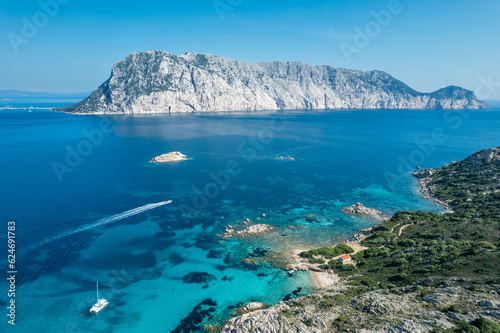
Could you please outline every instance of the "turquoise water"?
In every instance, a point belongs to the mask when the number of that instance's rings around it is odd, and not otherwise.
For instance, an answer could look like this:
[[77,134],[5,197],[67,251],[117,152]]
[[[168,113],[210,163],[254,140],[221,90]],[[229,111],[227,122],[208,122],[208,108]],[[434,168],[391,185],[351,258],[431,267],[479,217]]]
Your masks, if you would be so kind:
[[[410,172],[417,167],[437,167],[481,149],[500,145],[500,109],[475,111],[387,111],[275,112],[129,116],[77,116],[42,110],[0,110],[0,129],[1,221],[15,220],[17,249],[16,330],[20,332],[196,332],[203,323],[219,323],[231,316],[233,310],[243,303],[258,301],[270,304],[312,292],[314,286],[306,271],[290,277],[274,264],[286,261],[286,252],[292,249],[331,244],[377,222],[371,219],[343,215],[339,210],[358,201],[389,214],[399,210],[443,211],[439,206],[421,199]],[[259,239],[222,239],[218,236],[229,223],[238,227],[247,217],[254,223],[270,223],[275,229]],[[171,151],[182,151],[190,160],[164,165],[148,164],[153,157]],[[95,281],[100,283],[102,294],[111,304],[96,317],[88,315],[88,310],[95,301]],[[69,101],[46,100],[42,101],[1,101],[0,105],[43,106],[64,105]],[[193,275],[202,283],[186,283],[190,272],[208,273]],[[245,265],[241,259],[249,257],[258,261],[258,267]],[[68,151],[79,151],[83,153],[67,161]],[[151,204],[173,199],[172,204],[155,206]],[[8,299],[4,291],[0,299],[3,309]],[[3,314],[0,330],[9,327]],[[294,161],[276,159],[277,156],[292,156]],[[1,240],[5,243],[6,230],[0,230]]]

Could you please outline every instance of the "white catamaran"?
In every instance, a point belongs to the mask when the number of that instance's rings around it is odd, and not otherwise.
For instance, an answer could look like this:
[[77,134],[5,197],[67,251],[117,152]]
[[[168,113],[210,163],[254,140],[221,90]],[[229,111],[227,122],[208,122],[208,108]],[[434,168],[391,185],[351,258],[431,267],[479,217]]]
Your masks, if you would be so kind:
[[92,307],[90,310],[90,313],[92,313],[96,314],[106,307],[108,305],[108,301],[105,299],[99,299],[98,292],[98,281],[96,286],[97,288],[97,301]]

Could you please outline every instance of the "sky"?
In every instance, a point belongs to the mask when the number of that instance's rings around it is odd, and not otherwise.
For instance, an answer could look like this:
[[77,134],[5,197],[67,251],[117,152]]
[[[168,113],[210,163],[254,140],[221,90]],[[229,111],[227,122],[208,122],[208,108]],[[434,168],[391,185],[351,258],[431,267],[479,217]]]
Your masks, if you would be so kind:
[[137,1],[119,0],[39,0],[3,1],[0,12],[0,90],[15,89],[33,91],[64,92],[92,91],[108,78],[113,64],[121,60],[129,53],[152,50],[164,50],[174,54],[193,52],[215,54],[253,63],[263,61],[293,61],[363,70],[382,69],[420,92],[430,92],[448,85],[457,85],[474,91],[479,98],[485,100],[500,100],[500,0],[471,1],[467,0],[341,0],[202,0],[164,1],[147,0]]

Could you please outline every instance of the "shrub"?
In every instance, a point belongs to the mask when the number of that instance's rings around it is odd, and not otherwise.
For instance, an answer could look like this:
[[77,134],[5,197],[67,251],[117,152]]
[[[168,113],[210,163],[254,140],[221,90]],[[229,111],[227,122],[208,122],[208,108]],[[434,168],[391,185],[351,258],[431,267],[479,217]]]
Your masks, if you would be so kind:
[[323,247],[315,249],[313,249],[309,251],[305,251],[300,254],[301,257],[306,258],[312,259],[313,257],[314,256],[321,255],[325,257],[326,259],[330,259],[336,256],[348,253],[351,253],[355,251],[349,246],[345,244],[340,244],[332,248],[330,247]]
[[393,265],[396,266],[404,266],[408,264],[408,261],[406,259],[402,258],[397,258],[399,259],[394,260]]
[[448,307],[441,310],[443,312],[450,312],[462,314],[467,312],[459,305],[455,304],[454,304]]
[[466,322],[459,322],[457,326],[452,332],[459,333],[481,333],[481,332],[477,327],[473,326]]
[[347,265],[342,265],[342,271],[353,271],[355,268],[355,266],[351,264],[345,264]]
[[493,251],[497,249],[497,247],[490,242],[485,241],[481,241],[477,243],[477,246],[481,247],[488,250],[493,250]]
[[364,286],[370,287],[377,283],[373,280],[369,278],[364,278],[366,279],[361,280],[361,284],[366,285]]
[[309,259],[308,262],[312,264],[324,264],[325,262],[324,260],[320,258],[321,259]]
[[478,328],[481,333],[500,333],[500,324],[497,323],[483,318],[478,318],[470,323],[474,326]]
[[323,300],[319,303],[319,307],[325,309],[327,309],[333,306],[332,304],[325,300]]
[[372,231],[390,231],[390,230],[389,226],[385,225],[386,224],[383,224],[373,227]]
[[304,320],[304,323],[305,325],[311,327],[309,326],[313,326],[313,319],[311,318],[307,318],[309,319]]
[[414,240],[408,239],[401,239],[403,240],[398,240],[398,245],[405,247],[410,247],[415,246],[416,242]]

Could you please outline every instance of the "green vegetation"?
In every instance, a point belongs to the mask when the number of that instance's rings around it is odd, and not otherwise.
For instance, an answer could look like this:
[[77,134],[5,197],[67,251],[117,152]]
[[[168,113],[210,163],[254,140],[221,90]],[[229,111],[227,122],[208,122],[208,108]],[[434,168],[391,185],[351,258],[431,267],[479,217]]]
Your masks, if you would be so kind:
[[311,325],[312,327],[314,322],[312,318],[307,318],[309,319],[304,320],[304,323],[305,325],[310,327]]
[[290,311],[289,309],[284,309],[280,311],[281,314],[286,317],[289,318],[293,317],[293,315]]
[[309,251],[305,251],[300,254],[301,257],[306,258],[313,259],[313,256],[317,256],[320,255],[324,256],[325,259],[330,259],[334,257],[339,255],[346,254],[354,252],[352,248],[347,245],[343,244],[340,244],[332,248],[330,247],[323,247],[315,249]]
[[446,312],[451,312],[456,313],[463,314],[467,313],[467,311],[461,307],[461,306],[457,304],[453,304],[448,307],[441,310],[441,311]]
[[498,323],[482,318],[476,318],[471,324],[476,327],[478,328],[481,333],[500,333],[500,326]]
[[323,264],[325,261],[323,259],[319,258],[320,259],[309,259],[308,262],[312,264]]
[[324,269],[331,269],[337,272],[337,273],[344,272],[349,272],[354,271],[355,267],[354,265],[350,264],[344,264],[336,260],[331,260],[325,265],[320,265],[319,268]]
[[[379,282],[390,282],[401,286],[413,282],[418,279],[429,276],[446,278],[457,277],[473,279],[478,282],[495,281],[500,282],[497,272],[500,262],[498,250],[500,234],[498,219],[475,214],[471,215],[466,211],[459,209],[455,213],[441,214],[421,212],[398,212],[389,221],[408,225],[400,237],[396,239],[396,235],[387,237],[387,231],[376,231],[361,244],[370,248],[353,256],[360,274],[366,275]],[[499,211],[500,199],[491,210]]]
[[[369,248],[354,255],[352,248],[342,245],[332,248],[324,247],[301,253],[302,257],[317,264],[328,258],[328,263],[318,266],[323,269],[332,269],[340,276],[348,276],[346,290],[333,289],[291,301],[288,305],[291,310],[282,310],[280,314],[294,322],[322,327],[326,324],[331,326],[325,331],[338,332],[354,332],[365,329],[385,331],[400,324],[411,325],[424,323],[432,328],[432,333],[500,333],[500,325],[488,306],[479,305],[478,300],[498,301],[500,256],[500,148],[477,152],[465,160],[440,169],[433,175],[429,186],[441,199],[448,201],[455,211],[444,214],[419,211],[399,211],[389,220],[373,228],[372,234],[361,243]],[[357,265],[345,265],[331,258],[349,252]],[[315,313],[335,314],[335,319],[321,322],[321,316],[311,317]]]
[[[498,272],[500,265],[499,249],[500,245],[500,159],[493,158],[490,162],[484,162],[484,156],[490,154],[491,150],[479,152],[464,160],[442,168],[433,175],[431,183],[434,193],[451,202],[456,212],[446,214],[408,211],[397,212],[390,220],[374,228],[372,234],[361,243],[370,248],[352,256],[356,263],[355,274],[350,280],[353,285],[363,285],[375,289],[390,286],[404,286],[423,278],[431,277],[438,280],[453,278],[462,278],[475,283],[500,283]],[[322,269],[336,269],[339,273],[346,269],[337,263],[331,261],[326,265],[322,265]],[[306,257],[318,254],[328,254],[322,248],[302,253]],[[405,229],[398,238],[398,232]],[[492,151],[500,152],[498,148]]]
[[446,331],[448,333],[500,333],[500,324],[483,318],[478,318],[470,323],[464,322],[458,322],[456,328]]
[[494,210],[494,203],[500,201],[500,183],[499,179],[500,159],[493,158],[489,160],[491,154],[498,154],[500,149],[496,148],[483,150],[474,154],[462,161],[445,166],[432,176],[432,183],[437,187],[431,191],[436,196],[441,199],[449,202],[452,207],[458,207],[473,214],[480,213],[483,218],[494,217],[498,217],[498,210]]

